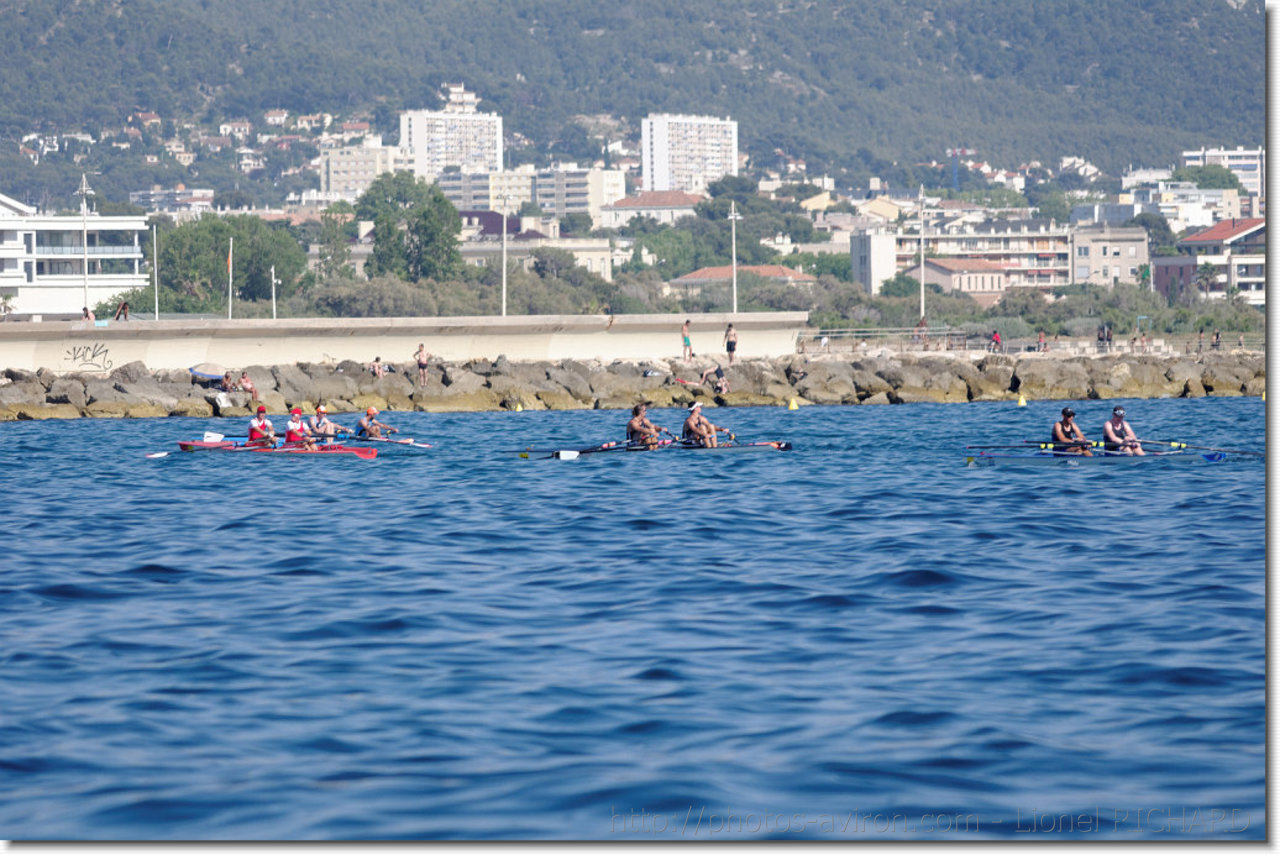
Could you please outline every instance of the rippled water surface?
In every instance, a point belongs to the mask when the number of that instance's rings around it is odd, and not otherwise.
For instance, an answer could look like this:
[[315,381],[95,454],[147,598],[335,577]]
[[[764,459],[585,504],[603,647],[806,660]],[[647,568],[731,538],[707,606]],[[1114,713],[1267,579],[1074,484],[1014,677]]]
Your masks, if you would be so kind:
[[[211,428],[233,434],[240,424],[197,419],[0,424],[4,495],[0,581],[0,838],[108,839],[628,838],[635,839],[1001,837],[1264,837],[1264,465],[1255,457],[1212,464],[966,469],[960,446],[1043,437],[1062,403],[712,410],[743,439],[790,439],[795,452],[762,454],[620,453],[565,460],[524,460],[501,449],[584,444],[619,437],[626,415],[618,411],[386,416],[436,450],[367,460],[205,453],[144,457]],[[1262,448],[1265,406],[1254,398],[1126,402],[1140,435],[1234,448]],[[1085,430],[1097,436],[1111,404],[1076,403]],[[656,411],[654,421],[676,429],[678,411]]]

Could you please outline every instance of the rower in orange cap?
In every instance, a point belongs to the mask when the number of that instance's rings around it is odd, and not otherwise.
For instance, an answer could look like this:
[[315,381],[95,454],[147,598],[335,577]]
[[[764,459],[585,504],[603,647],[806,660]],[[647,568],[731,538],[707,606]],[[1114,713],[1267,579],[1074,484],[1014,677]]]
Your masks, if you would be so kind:
[[355,436],[375,439],[383,437],[383,432],[397,434],[398,430],[376,419],[379,412],[376,408],[371,406],[366,410],[366,414],[358,423]]

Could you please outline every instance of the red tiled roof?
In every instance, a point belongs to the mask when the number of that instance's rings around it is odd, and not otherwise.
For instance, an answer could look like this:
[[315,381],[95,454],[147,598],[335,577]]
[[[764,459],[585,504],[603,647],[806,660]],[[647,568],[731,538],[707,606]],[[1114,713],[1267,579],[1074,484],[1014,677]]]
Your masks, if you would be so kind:
[[1259,226],[1265,225],[1265,218],[1250,218],[1248,219],[1231,219],[1218,222],[1208,229],[1194,234],[1183,239],[1178,243],[1214,243],[1230,240],[1253,231]]
[[651,191],[641,193],[635,196],[623,198],[605,207],[616,208],[676,208],[695,207],[704,197],[679,191]]
[[[738,265],[739,273],[748,272],[765,278],[780,279],[801,282],[815,282],[817,277],[780,265],[760,265],[750,266]],[[671,281],[682,282],[724,280],[732,279],[733,269],[731,265],[720,266],[702,268]]]

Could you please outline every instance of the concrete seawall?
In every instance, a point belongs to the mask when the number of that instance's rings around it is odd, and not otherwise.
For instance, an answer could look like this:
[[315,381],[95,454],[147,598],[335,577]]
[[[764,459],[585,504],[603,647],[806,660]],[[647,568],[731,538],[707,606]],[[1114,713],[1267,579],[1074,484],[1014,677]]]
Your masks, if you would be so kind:
[[680,325],[689,317],[695,353],[723,353],[722,337],[731,322],[739,332],[739,351],[745,358],[776,357],[794,354],[798,335],[806,328],[807,314],[799,311],[739,314],[582,316],[578,315],[365,319],[210,320],[28,322],[0,323],[0,367],[34,371],[44,368],[58,373],[108,371],[131,362],[141,362],[151,369],[184,369],[208,361],[229,367],[307,363],[369,362],[379,355],[384,363],[408,363],[421,342],[433,356],[456,362],[505,356],[513,360],[638,360],[680,355]]

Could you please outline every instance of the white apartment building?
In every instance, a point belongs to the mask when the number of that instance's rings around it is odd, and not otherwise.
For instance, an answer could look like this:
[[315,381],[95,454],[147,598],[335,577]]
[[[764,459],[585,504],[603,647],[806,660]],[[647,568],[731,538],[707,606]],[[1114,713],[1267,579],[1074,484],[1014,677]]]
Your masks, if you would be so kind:
[[704,192],[708,184],[725,176],[738,174],[738,126],[736,121],[703,116],[660,114],[642,119],[642,190],[647,191],[677,190],[695,193]]
[[[1110,285],[1117,281],[1131,284],[1139,281],[1141,266],[1149,262],[1145,229],[1098,226],[1077,228],[1047,220],[995,221],[978,224],[958,223],[942,227],[926,226],[922,248],[926,257],[981,260],[998,265],[1006,272],[1005,286],[1046,288],[1087,281]],[[921,250],[920,234],[881,227],[853,233],[849,242],[853,277],[872,295],[879,294],[884,281],[918,264]],[[1079,256],[1081,244],[1087,252]]]
[[148,284],[140,238],[147,228],[145,215],[103,216],[89,211],[79,215],[47,215],[6,196],[0,194],[0,297],[7,298],[11,314],[80,317],[82,308],[111,299],[122,292]]
[[1243,211],[1238,189],[1226,189],[1198,188],[1191,182],[1169,182],[1160,182],[1153,188],[1136,188],[1129,193],[1120,194],[1120,200],[1154,207],[1159,214],[1164,217],[1173,231],[1178,234],[1190,228],[1207,228],[1219,220],[1240,218]]
[[503,132],[501,115],[477,112],[478,98],[460,85],[450,84],[445,87],[448,101],[441,111],[414,110],[400,112],[400,144],[410,160],[414,174],[432,182],[449,167],[456,167],[463,173],[499,172],[503,167]]
[[1248,194],[1258,200],[1258,205],[1251,212],[1252,216],[1263,216],[1265,211],[1266,182],[1265,177],[1265,148],[1247,149],[1239,145],[1236,149],[1214,148],[1206,148],[1182,152],[1183,164],[1187,166],[1221,165],[1235,174]]
[[322,149],[320,153],[320,169],[321,191],[327,198],[342,199],[353,202],[368,189],[375,179],[384,173],[412,169],[411,161],[401,149],[383,145],[380,135],[372,135],[364,138],[361,144],[337,148]]

